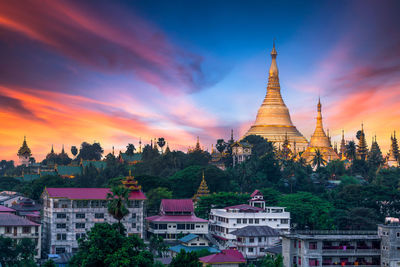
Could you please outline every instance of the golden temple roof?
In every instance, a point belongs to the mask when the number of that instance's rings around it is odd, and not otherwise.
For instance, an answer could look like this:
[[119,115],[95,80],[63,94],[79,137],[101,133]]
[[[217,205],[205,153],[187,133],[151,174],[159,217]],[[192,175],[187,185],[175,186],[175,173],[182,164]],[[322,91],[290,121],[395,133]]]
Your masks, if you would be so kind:
[[20,156],[31,156],[31,151],[27,144],[25,135],[24,137],[24,140],[22,146],[19,148],[18,153],[17,155]]
[[202,173],[202,180],[196,194],[193,197],[194,200],[198,199],[199,197],[209,195],[210,192],[207,185],[204,174],[204,170]]
[[141,190],[141,186],[137,184],[139,183],[138,182],[131,174],[131,170],[129,170],[129,175],[123,180],[121,182],[125,187],[132,191],[137,191]]

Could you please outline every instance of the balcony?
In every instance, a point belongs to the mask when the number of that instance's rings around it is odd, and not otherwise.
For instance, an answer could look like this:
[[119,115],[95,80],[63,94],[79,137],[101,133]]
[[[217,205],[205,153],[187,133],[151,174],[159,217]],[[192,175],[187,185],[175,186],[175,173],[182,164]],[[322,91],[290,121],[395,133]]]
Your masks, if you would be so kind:
[[[343,265],[346,266],[350,266],[367,267],[380,267],[380,264],[374,263],[367,263],[369,262],[364,263],[348,262],[347,262]],[[329,267],[343,266],[341,262],[335,263],[324,263],[323,261],[322,266]]]

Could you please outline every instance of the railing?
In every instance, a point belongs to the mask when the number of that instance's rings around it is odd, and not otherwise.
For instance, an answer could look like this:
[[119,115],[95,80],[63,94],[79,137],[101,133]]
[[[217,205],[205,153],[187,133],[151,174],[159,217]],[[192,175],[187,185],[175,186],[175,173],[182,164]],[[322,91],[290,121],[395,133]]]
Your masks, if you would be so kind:
[[289,233],[291,234],[296,234],[315,235],[376,235],[378,234],[377,231],[373,230],[294,230]]
[[379,255],[380,253],[380,249],[345,249],[347,250],[341,249],[323,249],[322,252],[322,254],[327,255],[327,254],[334,255],[338,255],[357,254],[363,254],[361,255],[368,254]]

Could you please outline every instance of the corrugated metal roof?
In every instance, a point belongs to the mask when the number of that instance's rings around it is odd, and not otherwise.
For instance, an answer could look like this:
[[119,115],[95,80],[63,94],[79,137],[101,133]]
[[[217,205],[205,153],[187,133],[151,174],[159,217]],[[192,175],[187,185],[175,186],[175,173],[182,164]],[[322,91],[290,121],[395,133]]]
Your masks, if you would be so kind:
[[161,206],[162,204],[162,210],[165,212],[194,212],[193,202],[192,199],[162,199]]
[[11,213],[0,213],[0,226],[39,226],[39,224],[38,224],[26,219]]
[[241,228],[230,233],[237,236],[248,237],[258,237],[262,236],[273,237],[278,237],[279,235],[278,231],[268,226],[248,226]]
[[199,218],[194,215],[157,215],[155,216],[147,217],[146,220],[150,221],[169,222],[208,222],[207,220]]
[[199,258],[199,261],[205,263],[211,264],[226,263],[245,263],[246,261],[242,254],[242,253],[235,249],[227,249],[229,250],[224,250],[219,253]]

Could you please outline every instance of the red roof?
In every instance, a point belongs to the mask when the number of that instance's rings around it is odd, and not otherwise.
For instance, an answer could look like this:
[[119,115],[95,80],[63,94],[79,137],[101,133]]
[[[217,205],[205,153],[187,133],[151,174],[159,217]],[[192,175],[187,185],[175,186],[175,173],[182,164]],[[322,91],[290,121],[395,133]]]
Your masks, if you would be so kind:
[[199,218],[194,215],[173,215],[169,216],[165,215],[158,215],[154,216],[148,217],[145,219],[149,221],[162,222],[208,222],[207,220]]
[[239,205],[238,205],[226,207],[224,209],[228,210],[229,209],[239,209],[241,211],[255,211],[253,212],[263,211],[263,209],[258,207],[254,207],[247,204],[241,204]]
[[[109,188],[46,188],[45,190],[49,197],[56,198],[81,199],[90,200],[92,199],[97,200],[107,200],[107,194],[111,192]],[[147,198],[142,191],[131,191],[129,198],[131,200],[144,200]]]
[[233,263],[245,263],[246,261],[242,254],[242,253],[235,249],[227,249],[229,250],[224,250],[219,253],[210,255],[203,257],[199,258],[199,261],[203,263],[212,264]]
[[15,213],[16,211],[14,209],[3,206],[0,205],[0,212],[6,212]]
[[253,197],[257,195],[262,195],[262,194],[259,190],[255,190],[251,195],[251,197]]
[[194,212],[193,202],[192,199],[162,199],[161,205],[162,207],[162,211],[165,212]]
[[0,213],[0,226],[38,226],[40,225],[29,220],[11,213],[9,213],[3,212],[5,213]]

